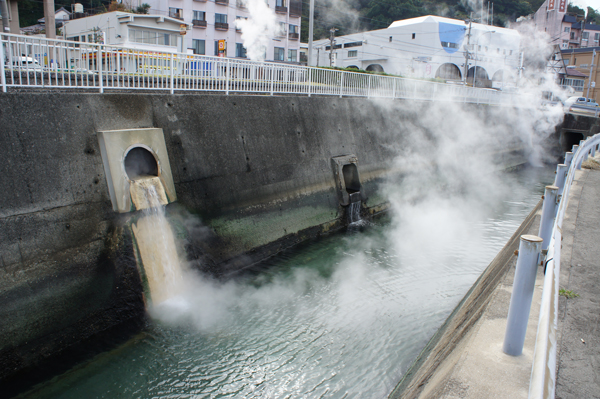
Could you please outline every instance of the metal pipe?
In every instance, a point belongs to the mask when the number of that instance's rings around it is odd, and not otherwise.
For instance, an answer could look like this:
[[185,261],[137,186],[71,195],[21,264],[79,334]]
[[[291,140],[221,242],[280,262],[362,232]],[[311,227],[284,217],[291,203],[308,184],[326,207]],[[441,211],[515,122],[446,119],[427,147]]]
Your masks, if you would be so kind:
[[543,251],[547,250],[550,241],[557,209],[557,197],[559,188],[555,186],[546,186],[545,191],[542,208],[541,221],[540,219],[539,235],[543,240],[542,249]]
[[573,152],[567,152],[565,153],[565,157],[564,164],[568,167],[569,167],[572,161],[574,154]]
[[560,196],[562,195],[564,188],[566,177],[568,170],[568,166],[564,164],[558,164],[557,167],[556,173],[555,180],[553,185],[557,187],[558,187],[558,191],[557,195]]
[[529,235],[521,235],[518,256],[516,267],[512,293],[509,307],[509,311],[503,348],[503,352],[512,356],[518,356],[522,353],[532,300],[537,270],[537,266],[541,248],[542,240],[540,237]]

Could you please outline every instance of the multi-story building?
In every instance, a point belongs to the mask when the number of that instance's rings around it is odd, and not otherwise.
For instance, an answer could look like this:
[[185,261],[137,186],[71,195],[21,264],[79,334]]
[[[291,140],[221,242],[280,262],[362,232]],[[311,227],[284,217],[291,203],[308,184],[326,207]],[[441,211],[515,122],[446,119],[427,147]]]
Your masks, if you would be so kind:
[[568,86],[574,79],[581,88],[581,95],[577,89],[574,95],[580,95],[600,101],[600,90],[596,90],[596,82],[600,82],[600,72],[598,67],[600,56],[600,47],[591,47],[587,48],[576,48],[561,50],[563,60],[566,67],[567,74],[561,83]]
[[[269,7],[276,14],[276,22],[279,26],[278,33],[275,37],[270,38],[270,44],[266,49],[265,59],[283,62],[299,62],[300,26],[302,7],[302,0],[130,0],[128,6],[134,8],[144,3],[150,4],[149,14],[163,15],[178,19],[190,24],[192,28],[184,38],[184,46],[187,51],[196,54],[246,58],[246,51],[242,37],[242,31],[236,25],[236,20],[251,18],[247,5],[247,1],[265,1]],[[221,41],[221,50],[218,46]]]
[[516,29],[521,24],[533,23],[538,31],[545,31],[549,36],[549,40],[551,44],[558,44],[561,49],[568,49],[599,46],[600,38],[600,25],[585,23],[584,16],[578,16],[567,13],[567,0],[546,0],[534,14],[524,18],[520,18],[514,26]]
[[425,78],[440,78],[448,80],[462,80],[478,86],[502,88],[514,83],[514,78],[518,73],[521,57],[519,50],[521,36],[515,30],[435,16],[426,16],[393,22],[387,29],[364,32],[336,37],[332,50],[330,40],[322,40],[313,42],[313,54],[316,58],[313,64],[323,66],[353,67],[370,71],[378,71],[410,77]]

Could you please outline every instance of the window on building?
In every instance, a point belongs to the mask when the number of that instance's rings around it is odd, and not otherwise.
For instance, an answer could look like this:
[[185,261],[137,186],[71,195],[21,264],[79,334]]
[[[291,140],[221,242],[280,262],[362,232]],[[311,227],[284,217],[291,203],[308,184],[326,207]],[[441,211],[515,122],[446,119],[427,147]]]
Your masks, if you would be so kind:
[[569,59],[565,59],[564,62],[565,66],[569,65],[570,60]]
[[583,33],[582,31],[582,39],[584,40],[588,40],[589,38],[589,32],[584,31]]
[[451,48],[459,49],[459,45],[456,43],[446,42],[442,41],[441,43],[442,47]]
[[412,33],[412,39],[415,39],[416,37],[416,33]]
[[277,61],[284,61],[285,54],[285,50],[284,48],[276,47],[274,49],[274,60]]
[[570,27],[565,27],[564,30],[564,32],[569,33],[570,31]]
[[392,36],[389,36],[389,42],[392,42]]
[[288,52],[288,62],[297,62],[297,50],[295,49],[289,49]]
[[600,39],[600,33],[595,33],[594,35],[594,39],[595,41],[599,41]]
[[571,32],[570,35],[570,39],[573,40],[575,39],[575,32]]
[[513,54],[513,50],[510,50],[509,53],[509,55],[512,55]]
[[286,33],[286,23],[284,22],[279,22],[279,25],[278,36],[284,36]]
[[192,46],[194,54],[196,54],[205,55],[205,40],[202,40],[192,39]]
[[348,53],[348,57],[350,58],[357,57],[358,55],[358,50],[349,50]]
[[234,56],[241,58],[245,58],[247,57],[246,53],[246,49],[243,45],[242,43],[236,43],[236,55]]
[[227,14],[223,14],[215,13],[215,23],[221,23],[226,24],[227,22]]
[[193,11],[193,20],[204,21],[205,21],[205,12],[203,11]]
[[279,7],[285,7],[286,5],[286,1],[284,0],[276,0],[276,6]]
[[299,26],[290,24],[289,27],[289,33],[298,34],[299,32],[298,27]]
[[169,7],[169,17],[173,18],[182,19],[183,19],[183,10],[178,8]]
[[151,31],[136,29],[129,29],[129,41],[132,42],[148,44],[170,46],[177,46],[177,37],[180,35],[166,33],[155,31]]

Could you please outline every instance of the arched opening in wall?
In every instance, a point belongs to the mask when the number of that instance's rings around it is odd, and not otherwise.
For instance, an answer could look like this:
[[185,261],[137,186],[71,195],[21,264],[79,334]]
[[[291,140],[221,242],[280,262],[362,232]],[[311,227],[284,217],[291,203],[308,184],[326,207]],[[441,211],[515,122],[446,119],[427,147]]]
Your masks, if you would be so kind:
[[351,164],[347,164],[342,167],[342,172],[346,189],[346,191],[350,194],[357,192],[359,192],[361,187],[360,182],[359,176],[356,164],[352,163]]
[[354,65],[351,65],[346,68],[348,69],[357,69],[357,70],[359,69],[358,66]]
[[125,170],[127,175],[130,180],[134,180],[150,176],[158,176],[158,164],[154,155],[148,149],[138,146],[130,149],[125,156],[124,163]]
[[378,64],[370,64],[366,69],[366,71],[375,72],[384,72],[384,70],[382,66]]
[[462,80],[462,75],[459,68],[455,64],[449,63],[445,63],[440,66],[437,70],[436,75],[435,73],[435,78],[450,80]]
[[580,141],[584,139],[584,135],[581,133],[574,132],[570,132],[566,131],[568,132],[563,132],[562,135],[560,142],[562,148],[564,152],[571,151],[573,146],[574,145],[579,145]]
[[487,71],[482,67],[478,66],[476,67],[472,67],[468,70],[467,77],[467,82],[471,84],[476,87],[492,88],[492,82],[489,78]]

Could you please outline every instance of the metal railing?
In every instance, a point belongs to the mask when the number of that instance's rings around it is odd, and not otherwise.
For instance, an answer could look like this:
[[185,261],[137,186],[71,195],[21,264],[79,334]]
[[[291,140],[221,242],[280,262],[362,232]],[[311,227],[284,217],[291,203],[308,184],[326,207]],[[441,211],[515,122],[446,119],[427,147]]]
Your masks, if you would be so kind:
[[[460,85],[388,76],[269,62],[257,62],[248,60],[156,51],[101,44],[49,39],[20,35],[0,34],[0,70],[4,71],[1,83],[4,92],[11,87],[27,87],[96,90],[100,92],[117,89],[134,90],[199,91],[237,93],[319,95],[452,101],[483,104],[515,104],[519,95],[488,89],[481,89]],[[147,38],[157,44],[169,45],[169,35]],[[148,46],[148,42],[139,46]]]
[[[567,208],[569,193],[576,171],[589,154],[593,156],[600,145],[600,134],[597,134],[573,147],[573,152],[567,152],[565,158],[565,164],[558,166],[555,184],[558,188],[559,201],[552,226],[552,232],[547,254],[545,258],[546,264],[540,312],[529,391],[529,399],[549,399],[555,397],[557,349],[557,335],[558,313],[559,284],[563,219]],[[548,201],[557,201],[549,197]],[[542,224],[546,221],[542,220]]]

